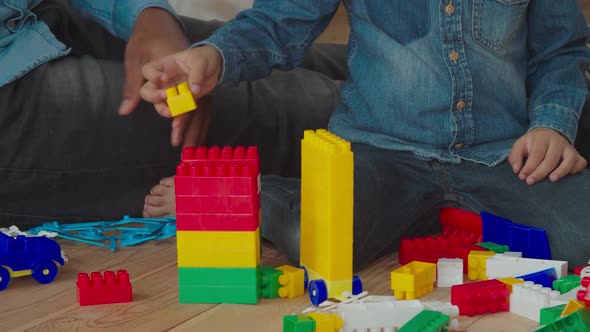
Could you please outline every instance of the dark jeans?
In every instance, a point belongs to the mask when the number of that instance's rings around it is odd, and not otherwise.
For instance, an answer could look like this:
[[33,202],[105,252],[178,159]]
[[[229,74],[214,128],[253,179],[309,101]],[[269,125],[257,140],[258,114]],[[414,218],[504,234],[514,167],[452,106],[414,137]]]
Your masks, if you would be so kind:
[[[423,161],[415,158],[411,152],[388,151],[353,143],[354,162],[354,267],[358,270],[382,253],[397,251],[403,237],[423,236],[440,230],[438,219],[439,209],[445,206],[452,206],[476,212],[486,211],[511,220],[515,222],[545,229],[548,235],[550,248],[554,259],[569,261],[571,267],[587,263],[590,253],[589,217],[590,213],[590,170],[586,169],[583,173],[569,176],[555,183],[546,180],[531,186],[519,180],[507,162],[494,167],[467,161],[457,165],[445,164],[435,161]],[[300,179],[274,176],[263,176],[261,197],[262,215],[261,233],[279,247],[292,262],[299,262],[300,216]]]
[[[72,48],[71,55],[45,64],[13,83],[0,88],[0,227],[15,224],[23,228],[44,221],[118,220],[125,215],[140,216],[145,195],[161,178],[173,175],[179,160],[179,150],[170,147],[170,120],[158,117],[151,104],[142,103],[130,117],[119,117],[116,113],[120,102],[124,75],[123,59],[125,42],[114,37],[99,25],[77,15],[64,1],[47,0],[34,9],[37,17],[47,23],[58,38]],[[346,77],[345,46],[321,45],[311,49],[301,68],[288,72],[277,72],[266,79],[216,91],[213,101],[213,121],[208,133],[206,145],[258,145],[261,153],[261,168],[263,173],[298,177],[300,166],[300,136],[304,129],[325,127],[338,99],[339,81]],[[191,43],[206,37],[223,23],[182,18]]]

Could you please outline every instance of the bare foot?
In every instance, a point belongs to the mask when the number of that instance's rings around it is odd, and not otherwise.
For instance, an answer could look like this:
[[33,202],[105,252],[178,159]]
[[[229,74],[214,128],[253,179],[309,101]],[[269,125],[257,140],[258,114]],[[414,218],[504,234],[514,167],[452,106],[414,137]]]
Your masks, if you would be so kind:
[[146,196],[144,205],[143,214],[143,218],[162,218],[168,216],[175,216],[175,201],[174,180],[174,176],[161,179],[159,184],[155,185],[150,191],[150,193]]

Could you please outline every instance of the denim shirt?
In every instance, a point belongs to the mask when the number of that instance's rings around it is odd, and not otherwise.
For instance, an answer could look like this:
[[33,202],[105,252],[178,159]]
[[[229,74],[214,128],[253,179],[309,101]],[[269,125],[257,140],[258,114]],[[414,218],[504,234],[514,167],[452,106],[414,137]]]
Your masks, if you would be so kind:
[[[37,20],[31,10],[44,0],[0,0],[0,87],[23,76],[38,66],[46,62],[63,56],[69,53],[70,49],[56,38],[45,23]],[[89,15],[117,37],[128,39],[132,33],[134,23],[141,11],[148,7],[160,7],[174,14],[173,10],[165,0],[71,0],[72,6],[84,15]]]
[[[348,43],[348,63],[350,74],[341,91],[340,104],[330,121],[329,129],[347,140],[393,150],[412,151],[418,158],[453,163],[469,160],[492,166],[504,161],[515,140],[533,128],[549,127],[564,135],[571,143],[575,139],[578,120],[587,95],[584,71],[590,60],[590,52],[586,46],[588,30],[577,0],[344,0],[351,31]],[[257,0],[251,9],[242,12],[233,20],[207,40],[194,46],[209,44],[221,51],[224,65],[221,84],[257,79],[269,74],[272,69],[289,70],[301,63],[305,50],[326,27],[337,9],[340,0]]]

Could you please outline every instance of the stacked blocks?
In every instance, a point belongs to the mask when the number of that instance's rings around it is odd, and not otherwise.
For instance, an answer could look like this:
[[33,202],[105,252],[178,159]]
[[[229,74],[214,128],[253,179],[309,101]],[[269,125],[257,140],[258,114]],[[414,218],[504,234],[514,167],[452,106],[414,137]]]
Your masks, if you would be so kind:
[[172,117],[194,110],[197,106],[195,102],[187,82],[179,83],[176,87],[171,87],[165,90],[167,98],[167,103]]
[[258,302],[261,287],[264,294],[271,294],[270,289],[276,286],[271,285],[272,274],[265,273],[263,279],[260,266],[259,205],[259,160],[257,147],[224,147],[198,148],[188,147],[182,150],[181,162],[177,169],[175,184],[177,227],[177,248],[179,275],[179,294],[180,302],[191,303],[237,303],[254,304]]
[[326,130],[320,129],[316,131],[306,130],[301,144],[302,154],[301,199],[301,244],[300,263],[306,269],[309,279],[310,299],[315,306],[330,297],[344,300],[343,292],[355,292],[353,285],[352,245],[353,238],[353,156],[350,143]]
[[77,297],[78,301],[81,306],[92,305],[117,303],[128,302],[132,302],[132,286],[130,282],[129,275],[126,270],[120,270],[116,272],[110,271],[104,272],[104,276],[99,272],[92,272],[89,278],[88,273],[79,273],[77,279]]

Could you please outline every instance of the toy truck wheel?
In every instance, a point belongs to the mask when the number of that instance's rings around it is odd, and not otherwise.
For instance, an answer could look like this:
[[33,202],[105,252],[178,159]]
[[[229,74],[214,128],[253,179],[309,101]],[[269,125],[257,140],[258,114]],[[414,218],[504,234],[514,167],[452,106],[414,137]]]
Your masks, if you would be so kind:
[[3,290],[7,287],[9,283],[11,278],[10,273],[7,269],[1,266],[0,267],[0,291]]
[[309,294],[312,304],[317,306],[321,303],[327,300],[327,288],[325,282],[322,280],[312,280],[309,284]]
[[363,285],[361,279],[357,276],[353,276],[352,283],[352,293],[353,295],[357,295],[363,292]]
[[56,278],[58,271],[57,265],[51,260],[46,260],[38,263],[32,270],[32,275],[35,280],[42,284],[46,284],[52,282]]

